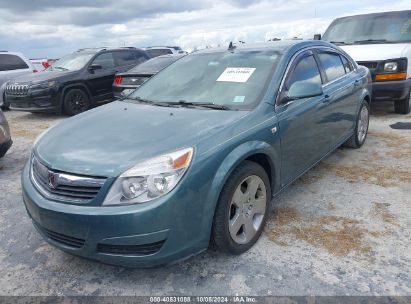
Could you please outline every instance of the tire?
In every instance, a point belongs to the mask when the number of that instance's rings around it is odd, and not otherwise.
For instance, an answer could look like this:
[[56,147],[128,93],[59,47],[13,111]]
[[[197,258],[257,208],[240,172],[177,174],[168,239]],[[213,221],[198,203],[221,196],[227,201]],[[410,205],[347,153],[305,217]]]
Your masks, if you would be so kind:
[[5,101],[6,97],[5,99],[5,94],[3,94],[3,104],[0,106],[1,110],[6,111],[10,109],[10,104]]
[[[212,226],[211,245],[216,249],[223,252],[236,255],[243,253],[252,247],[259,238],[262,232],[267,218],[271,196],[271,186],[266,172],[261,166],[254,162],[248,161],[243,161],[233,172],[224,185],[217,204]],[[233,224],[230,229],[230,222]],[[247,193],[250,189],[252,193]]]
[[70,89],[65,95],[63,104],[65,113],[71,116],[76,115],[85,111],[89,109],[90,105],[90,102],[86,92],[81,89]]
[[353,135],[347,140],[344,144],[345,147],[357,149],[361,147],[365,142],[367,137],[369,124],[370,107],[369,103],[365,100],[363,100],[362,104],[361,104],[359,112],[357,115],[356,124]]
[[402,114],[406,114],[410,113],[411,101],[411,89],[406,98],[398,101],[395,101],[394,105],[395,113]]

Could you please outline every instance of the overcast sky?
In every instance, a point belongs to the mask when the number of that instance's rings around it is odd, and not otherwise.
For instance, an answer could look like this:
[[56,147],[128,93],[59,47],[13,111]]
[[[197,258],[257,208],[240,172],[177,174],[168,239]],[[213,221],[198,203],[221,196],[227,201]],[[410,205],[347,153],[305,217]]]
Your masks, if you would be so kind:
[[99,0],[0,0],[0,50],[20,51],[30,58],[42,57],[56,58],[79,48],[101,46],[118,46],[179,45],[188,51],[196,47],[201,48],[207,45],[213,46],[239,40],[243,40],[249,43],[265,41],[274,37],[284,38],[297,36],[310,39],[314,33],[322,33],[333,19],[340,16],[383,11],[410,9],[410,0],[355,0],[316,1],[312,0],[279,0],[265,1],[227,0],[223,1],[207,0]]

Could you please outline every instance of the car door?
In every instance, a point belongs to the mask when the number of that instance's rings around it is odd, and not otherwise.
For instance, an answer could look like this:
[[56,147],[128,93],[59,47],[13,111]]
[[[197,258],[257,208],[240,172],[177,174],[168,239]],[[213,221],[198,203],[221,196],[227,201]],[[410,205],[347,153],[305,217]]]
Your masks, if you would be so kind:
[[341,141],[345,139],[354,126],[356,118],[358,94],[359,88],[355,73],[351,73],[350,65],[348,61],[344,56],[345,64],[341,54],[330,50],[319,50],[317,55],[319,63],[325,75],[325,83],[323,87],[324,94],[329,95],[328,103],[329,113],[323,122],[327,127],[328,132],[327,136],[330,140],[331,148],[341,144]]
[[279,121],[279,128],[281,139],[281,152],[282,156],[281,165],[281,183],[283,187],[303,173],[326,154],[329,150],[329,141],[326,128],[324,121],[328,114],[327,98],[324,94],[317,96],[289,101],[286,98],[289,89],[294,82],[305,81],[321,85],[323,80],[314,53],[310,50],[302,53],[293,60],[281,88],[277,102],[276,110]]
[[101,101],[108,100],[113,98],[112,88],[112,84],[114,80],[115,70],[115,62],[113,52],[105,52],[96,56],[91,62],[88,67],[88,77],[87,81],[89,85],[90,89],[95,101]]

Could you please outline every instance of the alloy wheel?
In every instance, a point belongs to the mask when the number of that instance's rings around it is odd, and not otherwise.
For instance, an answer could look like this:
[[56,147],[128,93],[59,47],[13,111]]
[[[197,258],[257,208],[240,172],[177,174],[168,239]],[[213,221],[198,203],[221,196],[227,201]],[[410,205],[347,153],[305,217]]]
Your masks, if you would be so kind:
[[262,225],[266,209],[267,202],[266,187],[263,181],[259,176],[251,175],[244,179],[238,186],[235,191],[230,205],[229,216],[229,233],[234,242],[241,244],[246,244],[252,240]]
[[70,96],[69,103],[73,113],[80,113],[86,110],[87,110],[87,102],[85,96],[81,93],[77,92],[73,92]]
[[361,144],[365,139],[368,131],[369,121],[369,112],[368,107],[364,105],[361,110],[359,117],[358,124],[358,140]]

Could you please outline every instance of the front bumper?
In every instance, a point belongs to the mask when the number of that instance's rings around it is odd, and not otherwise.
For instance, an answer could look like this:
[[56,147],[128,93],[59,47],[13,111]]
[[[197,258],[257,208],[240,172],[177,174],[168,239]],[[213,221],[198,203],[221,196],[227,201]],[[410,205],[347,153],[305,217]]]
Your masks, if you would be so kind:
[[204,250],[208,247],[209,237],[209,229],[202,224],[204,215],[198,207],[203,205],[195,202],[194,194],[186,189],[174,189],[178,192],[149,203],[126,206],[97,207],[73,205],[51,201],[45,198],[34,188],[29,176],[29,165],[25,166],[22,176],[22,188],[24,202],[28,213],[37,229],[47,242],[66,252],[105,263],[131,267],[150,267],[165,264],[191,256]]
[[411,77],[410,79],[395,81],[378,81],[372,83],[372,91],[373,91],[372,95],[374,101],[394,101],[401,100],[407,97],[408,93],[410,92],[411,84]]
[[11,109],[16,110],[35,112],[57,112],[61,109],[59,95],[55,89],[40,89],[36,90],[31,90],[25,95],[11,95],[6,93],[6,101],[10,106]]
[[12,141],[10,138],[8,141],[0,144],[0,158],[3,157],[10,148],[12,145]]

